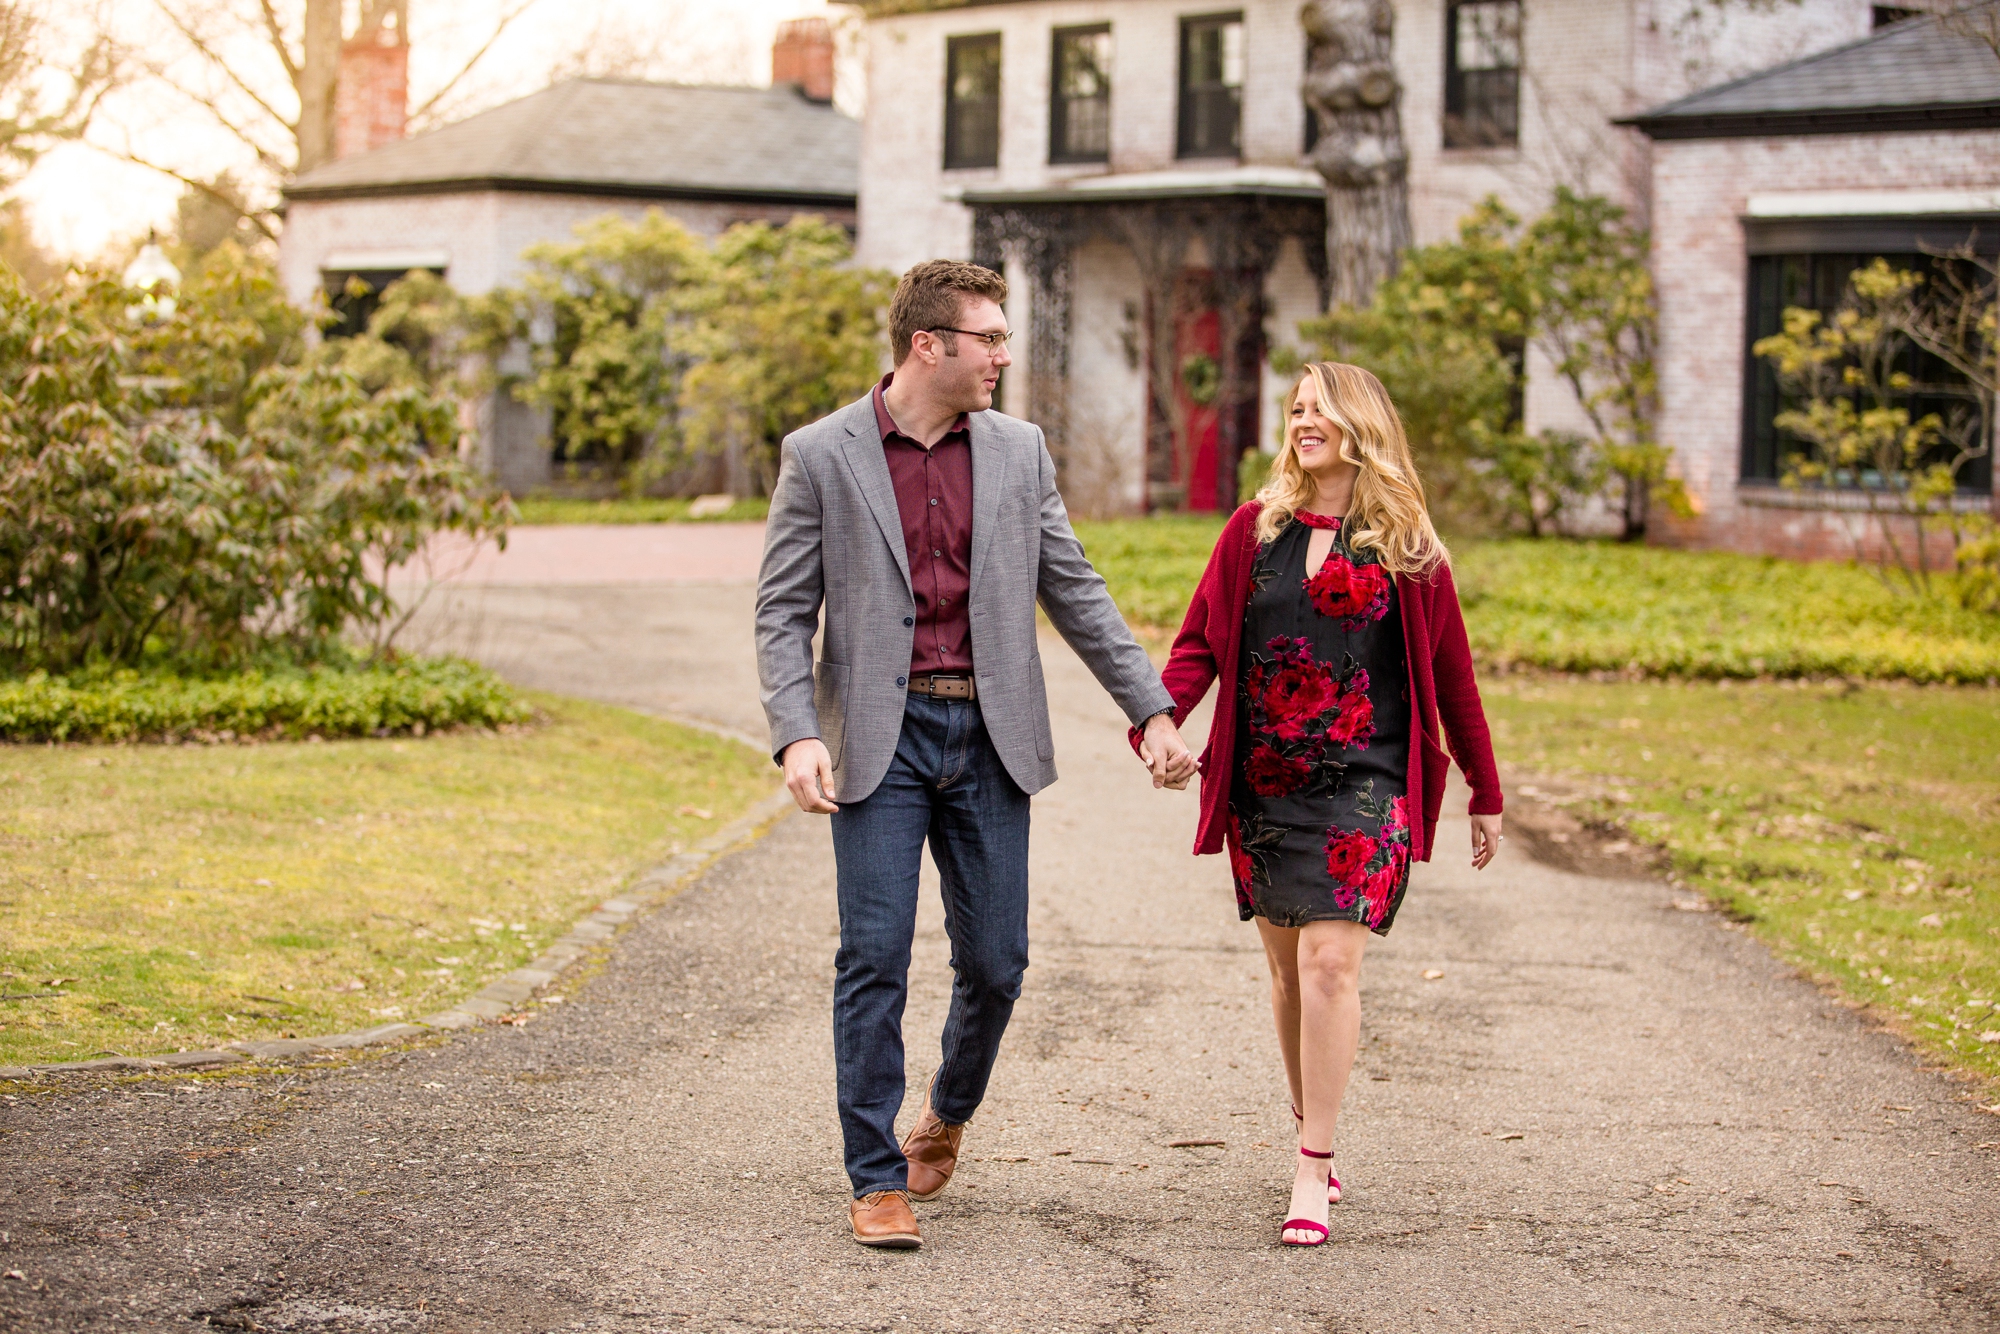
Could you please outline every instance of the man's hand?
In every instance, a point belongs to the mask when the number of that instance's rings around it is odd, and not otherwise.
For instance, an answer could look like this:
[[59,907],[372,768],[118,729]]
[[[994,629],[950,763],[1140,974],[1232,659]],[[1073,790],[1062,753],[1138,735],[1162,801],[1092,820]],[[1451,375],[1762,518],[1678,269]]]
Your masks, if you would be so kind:
[[1154,788],[1185,789],[1198,767],[1196,759],[1181,739],[1171,714],[1163,712],[1153,716],[1146,721],[1138,753],[1140,759],[1152,770]]
[[1490,863],[1498,850],[1498,842],[1502,840],[1502,817],[1498,815],[1476,815],[1469,816],[1473,855],[1471,863],[1474,869],[1482,869]]
[[805,738],[792,743],[785,748],[782,756],[786,787],[802,810],[808,813],[832,814],[838,810],[832,799],[836,796],[830,755],[820,738]]

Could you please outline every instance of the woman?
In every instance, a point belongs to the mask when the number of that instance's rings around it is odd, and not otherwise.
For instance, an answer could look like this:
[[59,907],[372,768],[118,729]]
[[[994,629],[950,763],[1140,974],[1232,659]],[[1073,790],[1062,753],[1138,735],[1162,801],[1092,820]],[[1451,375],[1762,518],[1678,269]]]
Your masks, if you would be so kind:
[[1203,773],[1197,855],[1228,849],[1241,918],[1256,919],[1271,974],[1273,1011],[1301,1137],[1292,1196],[1280,1239],[1288,1245],[1319,1245],[1327,1239],[1328,1205],[1341,1197],[1331,1160],[1336,1121],[1359,1039],[1358,973],[1368,933],[1387,934],[1405,892],[1411,862],[1429,860],[1448,763],[1439,723],[1471,785],[1472,866],[1486,867],[1500,842],[1502,798],[1446,550],[1435,533],[1399,416],[1379,380],[1355,365],[1311,363],[1288,396],[1286,437],[1263,489],[1228,521],[1189,609],[1162,678],[1184,720],[1215,681],[1221,685]]

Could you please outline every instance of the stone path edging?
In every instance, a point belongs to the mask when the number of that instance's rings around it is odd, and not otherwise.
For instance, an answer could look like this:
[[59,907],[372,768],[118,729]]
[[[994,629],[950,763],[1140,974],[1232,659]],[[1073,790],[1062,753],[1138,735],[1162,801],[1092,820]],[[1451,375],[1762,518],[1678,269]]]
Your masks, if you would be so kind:
[[[249,1060],[275,1060],[399,1041],[435,1032],[475,1028],[513,1013],[594,949],[609,942],[621,925],[675,894],[722,857],[758,839],[795,804],[788,791],[780,790],[692,847],[639,874],[627,889],[599,905],[531,962],[503,976],[453,1006],[411,1022],[399,1022],[315,1038],[237,1042],[223,1048],[140,1057],[116,1056],[76,1062],[0,1067],[0,1080],[26,1080],[41,1074],[104,1071],[166,1071],[232,1064]],[[710,723],[705,730],[724,731]]]

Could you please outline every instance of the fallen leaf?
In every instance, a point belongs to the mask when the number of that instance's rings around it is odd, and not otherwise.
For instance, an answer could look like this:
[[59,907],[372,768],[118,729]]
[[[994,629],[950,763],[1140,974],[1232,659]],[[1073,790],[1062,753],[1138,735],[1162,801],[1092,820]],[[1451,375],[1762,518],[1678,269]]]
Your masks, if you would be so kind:
[[445,965],[461,965],[465,962],[461,957],[455,956],[438,956],[434,958],[434,962]]
[[1442,979],[1445,975],[1443,970],[1433,969],[1423,971],[1422,976],[1424,980],[1431,981]]
[[677,813],[683,816],[688,816],[705,821],[714,818],[712,811],[688,805],[679,806]]
[[1942,918],[1939,913],[1931,913],[1919,919],[1917,924],[1921,927],[1940,928],[1944,925]]
[[2000,1042],[2000,1030],[1984,1030],[1978,1036],[1978,1040],[1983,1043],[1987,1043]]

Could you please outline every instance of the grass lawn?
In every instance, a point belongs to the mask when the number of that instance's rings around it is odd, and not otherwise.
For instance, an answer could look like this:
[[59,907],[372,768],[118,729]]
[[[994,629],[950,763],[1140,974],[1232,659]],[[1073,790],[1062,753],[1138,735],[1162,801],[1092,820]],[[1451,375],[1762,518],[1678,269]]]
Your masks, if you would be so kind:
[[1959,1065],[2000,1078],[2000,766],[2000,689],[1711,682],[1599,682],[1532,673],[1488,676],[1482,683],[1501,761],[1552,788],[1546,793],[1589,823],[1666,851],[1673,875],[1742,916],[1781,955],[1859,999],[1901,1013],[1918,1044]]
[[[1604,832],[1662,850],[1675,877],[1747,919],[1778,953],[1858,999],[1900,1014],[1909,1034],[1942,1059],[2000,1078],[2000,689],[1984,685],[1914,685],[1880,678],[1982,682],[2000,673],[2000,619],[1891,595],[1864,569],[1599,543],[1459,542],[1454,561],[1503,765]],[[1125,614],[1158,646],[1175,629],[1222,523],[1214,517],[1172,517],[1075,525]],[[1497,672],[1505,664],[1621,676],[1600,681],[1543,670]],[[1781,675],[1854,678],[1846,682],[1776,681]]]
[[414,739],[223,746],[0,746],[0,994],[31,997],[0,1002],[0,1065],[201,1048],[233,1040],[342,1031],[433,1012],[529,959],[625,877],[700,837],[774,789],[769,758],[729,741],[611,707],[531,695],[548,717],[541,726],[502,733],[449,733]]
[[694,501],[686,498],[617,498],[601,500],[532,496],[515,501],[522,525],[615,524],[647,524],[677,522],[763,521],[768,515],[769,499],[756,497],[739,498],[727,511],[694,519],[688,512]]

